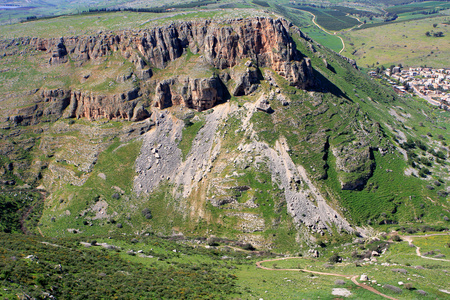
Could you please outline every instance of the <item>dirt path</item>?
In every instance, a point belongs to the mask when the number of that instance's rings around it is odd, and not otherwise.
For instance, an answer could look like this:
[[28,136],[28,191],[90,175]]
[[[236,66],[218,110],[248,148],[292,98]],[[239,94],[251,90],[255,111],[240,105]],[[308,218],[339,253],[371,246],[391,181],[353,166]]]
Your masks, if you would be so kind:
[[446,259],[435,258],[423,256],[420,251],[420,247],[417,246],[413,244],[413,238],[420,238],[433,236],[437,236],[450,235],[447,233],[445,234],[433,234],[417,236],[400,236],[401,238],[409,243],[409,245],[414,245],[415,249],[416,247],[416,252],[417,256],[421,257],[421,258],[439,261],[443,261],[450,262],[450,260]]
[[38,230],[41,236],[44,237],[44,235],[39,227],[37,227]]
[[341,54],[345,49],[345,44],[344,40],[340,36],[335,33],[337,32],[332,33],[328,31],[317,23],[315,20],[316,20],[316,15],[308,11],[303,10],[299,10],[308,13],[313,16],[312,21],[317,27],[326,33],[330,35],[334,35],[340,39],[342,43],[342,49],[337,53]]
[[280,269],[268,268],[261,265],[262,263],[269,262],[284,260],[291,259],[298,259],[302,257],[284,257],[286,258],[281,258],[265,260],[256,262],[256,266],[259,268],[266,270],[275,271],[290,271],[305,272],[314,274],[332,276],[343,277],[349,279],[351,279],[354,284],[369,291],[386,298],[388,299],[397,300],[397,299],[384,294],[371,287],[364,284],[360,283],[357,282],[357,275],[346,275],[334,273],[330,273],[314,271],[305,269]]

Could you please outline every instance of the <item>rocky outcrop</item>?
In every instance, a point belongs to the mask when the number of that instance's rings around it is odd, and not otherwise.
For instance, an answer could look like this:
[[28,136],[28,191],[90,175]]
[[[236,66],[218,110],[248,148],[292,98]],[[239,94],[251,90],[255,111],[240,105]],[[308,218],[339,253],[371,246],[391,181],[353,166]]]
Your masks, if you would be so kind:
[[237,96],[248,95],[254,92],[257,88],[260,81],[259,78],[258,69],[252,68],[248,68],[244,71],[236,71],[232,73],[232,77],[236,84],[232,92],[232,96]]
[[103,118],[110,119],[125,119],[130,120],[133,116],[134,109],[139,101],[138,97],[140,97],[139,89],[134,89],[127,92],[113,95],[100,95],[89,92],[75,91],[71,93],[71,96],[69,108],[66,113],[66,117],[97,119]]
[[[0,49],[10,49],[19,45],[30,47],[48,53],[50,65],[66,63],[69,59],[77,65],[81,65],[89,61],[101,62],[114,53],[118,53],[135,65],[127,73],[116,76],[116,81],[122,83],[131,79],[148,80],[153,76],[152,67],[163,69],[171,62],[188,52],[202,54],[202,58],[215,69],[217,74],[209,78],[175,77],[157,82],[154,99],[156,107],[163,108],[173,105],[180,105],[200,111],[208,109],[220,102],[226,100],[230,93],[235,96],[248,95],[257,90],[262,76],[260,68],[270,68],[286,79],[290,85],[303,89],[313,88],[315,83],[310,60],[299,52],[289,32],[294,29],[290,23],[283,19],[259,18],[250,18],[217,21],[203,20],[175,23],[170,25],[136,31],[100,32],[94,36],[79,36],[49,39],[25,38],[0,42]],[[70,117],[94,119],[104,118],[111,119],[117,118],[138,120],[147,115],[142,108],[135,111],[140,95],[138,89],[114,95],[102,95],[84,91],[72,91],[54,90],[45,92],[35,101],[35,105],[18,112],[12,120],[16,123],[26,124],[35,122],[43,116],[50,116],[50,120],[63,116]],[[235,82],[234,88],[229,93],[222,80],[227,81],[231,79]],[[81,78],[85,81],[91,75],[85,75]]]
[[227,89],[219,78],[214,76],[209,78],[200,78],[192,79],[188,77],[177,77],[159,82],[156,88],[154,101],[156,106],[162,109],[174,105],[180,105],[200,111],[209,109],[219,102],[224,100],[227,95]]
[[33,105],[23,108],[17,109],[13,116],[9,117],[9,121],[15,124],[26,125],[31,125],[36,124],[43,120],[54,121],[62,117],[71,118],[76,118],[99,119],[103,118],[110,119],[123,119],[135,121],[139,121],[146,118],[150,115],[141,102],[141,94],[139,89],[134,89],[127,92],[113,95],[100,95],[89,92],[75,91],[59,89],[53,90],[46,90],[36,93]]
[[346,145],[342,145],[332,149],[333,154],[336,158],[336,168],[338,171],[338,177],[341,184],[341,190],[362,190],[365,186],[369,178],[373,175],[373,171],[375,164],[372,151],[370,147],[363,147],[359,150],[353,145],[350,146]]
[[65,39],[61,38],[52,51],[52,56],[49,61],[50,64],[57,64],[64,63],[68,61],[67,54],[67,50],[64,44],[64,40]]
[[293,28],[292,24],[283,19],[261,18],[255,18],[224,20],[217,22],[202,20],[175,23],[171,25],[136,31],[106,32],[101,32],[96,36],[79,36],[54,39],[25,38],[1,43],[0,49],[9,47],[11,43],[15,44],[30,45],[36,49],[47,52],[51,54],[50,63],[63,63],[69,55],[71,60],[81,64],[87,61],[100,59],[114,52],[119,52],[127,59],[133,62],[139,71],[137,75],[143,78],[151,77],[151,71],[147,71],[150,66],[162,69],[170,62],[178,58],[189,49],[193,54],[202,53],[207,61],[214,67],[222,70],[236,66],[244,59],[252,59],[256,68],[265,67],[271,68],[289,81],[291,85],[304,89],[314,86],[314,79],[310,61],[297,50],[296,45],[288,32]]

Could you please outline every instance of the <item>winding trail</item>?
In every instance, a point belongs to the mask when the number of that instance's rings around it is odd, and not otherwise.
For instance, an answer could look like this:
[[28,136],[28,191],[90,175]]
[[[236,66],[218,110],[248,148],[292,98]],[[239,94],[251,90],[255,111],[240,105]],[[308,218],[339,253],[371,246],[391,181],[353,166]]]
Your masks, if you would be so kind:
[[316,20],[316,15],[308,11],[299,9],[298,10],[308,13],[313,16],[312,21],[317,27],[326,33],[330,35],[333,35],[337,37],[341,40],[342,44],[342,49],[337,53],[341,54],[345,49],[345,44],[344,40],[340,36],[335,33],[337,32],[332,33],[328,31],[317,23]]
[[358,282],[357,279],[357,275],[347,275],[334,273],[330,273],[314,271],[305,269],[277,269],[265,267],[261,265],[262,263],[269,262],[284,260],[291,259],[298,259],[302,257],[285,257],[283,258],[279,258],[260,261],[256,262],[256,266],[259,268],[266,270],[273,271],[290,271],[305,272],[314,274],[332,276],[343,277],[349,279],[351,279],[352,282],[358,286],[385,298],[393,300],[399,300],[396,298],[394,298],[384,294],[371,287],[364,284]]
[[[346,275],[342,274],[321,272],[304,269],[280,269],[270,268],[262,266],[262,263],[271,262],[290,259],[299,259],[303,257],[286,257],[282,258],[279,258],[259,261],[255,263],[257,267],[265,270],[274,271],[290,271],[305,272],[314,274],[332,276],[343,277],[349,279],[356,285],[369,291],[388,299],[397,300],[397,299],[384,294],[380,292],[374,288],[358,282],[357,279],[357,275]],[[400,236],[403,240],[408,241],[409,245],[413,245],[413,238],[418,238],[434,236],[441,236],[450,235],[448,232],[443,234],[433,234],[418,236]],[[446,259],[432,258],[421,255],[420,251],[420,247],[414,245],[416,248],[416,252],[417,256],[427,259],[442,261],[450,262],[450,260]]]
[[444,259],[428,257],[422,255],[420,251],[420,247],[417,246],[413,244],[413,238],[420,238],[434,236],[441,236],[450,235],[447,233],[445,234],[433,234],[417,236],[400,236],[401,238],[409,243],[409,245],[413,245],[416,249],[416,255],[422,258],[427,259],[439,261],[443,261],[450,262],[450,260],[448,259]]

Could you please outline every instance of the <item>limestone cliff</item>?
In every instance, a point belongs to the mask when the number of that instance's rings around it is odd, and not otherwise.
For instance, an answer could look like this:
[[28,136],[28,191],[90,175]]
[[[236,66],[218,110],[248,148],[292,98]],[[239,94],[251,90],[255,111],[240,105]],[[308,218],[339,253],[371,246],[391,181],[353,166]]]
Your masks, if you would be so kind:
[[[45,91],[39,96],[34,105],[15,112],[14,123],[34,123],[42,116],[48,115],[58,119],[60,116],[92,119],[105,118],[110,119],[117,118],[138,120],[147,114],[143,113],[137,118],[133,111],[139,101],[139,89],[147,94],[154,94],[154,105],[163,108],[174,105],[180,105],[200,111],[211,108],[218,103],[225,100],[228,95],[238,96],[252,94],[257,88],[261,75],[260,68],[270,68],[286,79],[290,85],[303,89],[312,88],[316,85],[310,60],[299,52],[289,32],[294,29],[287,20],[266,18],[224,20],[216,23],[209,20],[201,20],[175,23],[170,25],[136,31],[100,32],[95,36],[81,36],[54,38],[23,38],[0,42],[0,49],[7,52],[20,45],[25,49],[43,52],[50,65],[59,65],[68,63],[69,57],[76,67],[85,64],[99,64],[115,53],[132,63],[134,67],[125,74],[115,77],[116,82],[122,83],[132,78],[139,88],[111,95],[104,95],[81,89]],[[171,61],[175,61],[188,52],[200,55],[205,63],[218,72],[211,77],[196,78],[189,75],[158,79],[146,87],[144,83],[153,76],[152,68],[164,69]],[[225,82],[232,78],[235,84],[232,90],[228,91]],[[81,82],[88,80],[85,74]],[[241,68],[245,62],[246,70]],[[151,86],[155,90],[147,90]]]
[[[269,67],[288,80],[291,85],[304,89],[314,85],[311,65],[309,59],[305,57],[297,50],[296,45],[289,33],[292,24],[283,19],[259,18],[236,19],[214,22],[207,20],[175,23],[171,25],[136,31],[124,31],[117,33],[102,33],[97,36],[75,37],[69,37],[57,39],[39,39],[35,38],[21,40],[20,43],[31,45],[37,49],[51,54],[50,63],[64,62],[68,54],[73,61],[81,63],[90,60],[95,60],[109,55],[111,51],[120,51],[124,57],[133,61],[141,70],[146,67],[146,60],[151,66],[161,69],[167,66],[168,62],[175,60],[184,54],[188,48],[193,53],[202,53],[210,64],[219,69],[224,69],[234,67],[243,59],[253,59],[257,67]],[[135,48],[144,60],[133,55]]]
[[148,111],[139,104],[142,100],[139,89],[134,89],[123,93],[112,95],[102,95],[89,92],[56,89],[52,90],[43,90],[35,94],[33,105],[23,108],[16,109],[14,114],[10,119],[13,123],[23,125],[30,125],[39,123],[43,117],[51,121],[54,121],[62,117],[71,118],[86,118],[92,120],[104,118],[109,119],[123,119],[135,121],[141,120],[149,116]]

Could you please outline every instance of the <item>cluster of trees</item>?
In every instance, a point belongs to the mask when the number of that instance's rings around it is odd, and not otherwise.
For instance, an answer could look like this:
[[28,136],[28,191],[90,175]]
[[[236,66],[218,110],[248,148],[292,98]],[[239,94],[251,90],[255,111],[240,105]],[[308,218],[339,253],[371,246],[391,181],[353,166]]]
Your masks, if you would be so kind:
[[439,9],[434,9],[432,10],[427,11],[423,10],[425,11],[420,11],[412,13],[413,15],[420,14],[426,15],[435,14],[439,12],[441,10]]
[[441,32],[432,32],[428,31],[424,34],[428,37],[432,37],[430,36],[437,37],[444,37],[444,36],[443,32],[439,31]]
[[[77,14],[81,15],[86,14],[108,13],[112,12],[129,11],[136,12],[157,13],[161,13],[165,12],[169,9],[175,8],[177,9],[192,8],[213,4],[221,0],[199,0],[187,3],[183,3],[174,5],[151,8],[95,8],[83,11]],[[48,19],[57,18],[63,15],[43,16],[38,16],[32,15],[34,16],[29,16],[19,22],[27,22],[36,20],[41,19]]]
[[389,13],[385,15],[384,18],[384,22],[388,22],[396,20],[398,17],[398,15],[394,13]]
[[23,190],[19,191],[15,190],[5,191],[0,192],[0,232],[9,233],[14,232],[18,233],[26,230],[27,225],[33,226],[37,224],[39,218],[42,211],[41,205],[37,205],[41,202],[42,197],[39,193],[28,190]]

